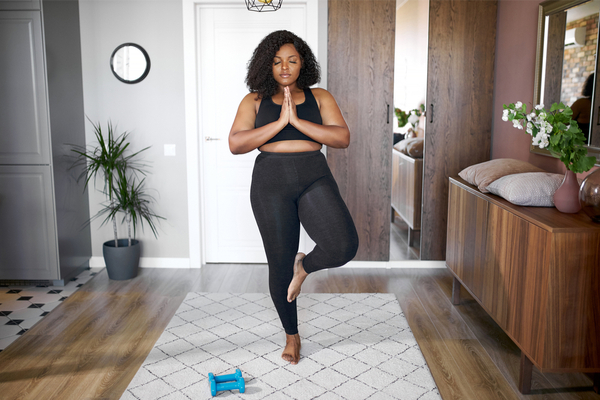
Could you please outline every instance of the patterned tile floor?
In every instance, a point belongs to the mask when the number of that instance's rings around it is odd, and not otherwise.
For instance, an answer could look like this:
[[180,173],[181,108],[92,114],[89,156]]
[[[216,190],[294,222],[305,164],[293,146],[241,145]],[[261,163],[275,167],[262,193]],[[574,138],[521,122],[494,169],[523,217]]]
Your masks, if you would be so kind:
[[31,328],[58,305],[96,275],[103,268],[92,268],[84,271],[63,286],[12,286],[0,285],[0,352]]

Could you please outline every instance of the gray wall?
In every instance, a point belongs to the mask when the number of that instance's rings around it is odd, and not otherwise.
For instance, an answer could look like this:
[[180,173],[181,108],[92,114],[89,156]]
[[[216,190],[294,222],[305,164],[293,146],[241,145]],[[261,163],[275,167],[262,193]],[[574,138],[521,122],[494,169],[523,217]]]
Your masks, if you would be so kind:
[[[159,236],[156,240],[150,230],[138,231],[137,237],[142,240],[142,257],[189,258],[186,173],[184,102],[183,29],[181,0],[142,1],[138,0],[80,0],[81,36],[85,114],[95,122],[101,122],[104,127],[109,119],[117,125],[119,131],[129,131],[133,149],[153,146],[143,155],[152,165],[146,184],[158,202],[153,210],[167,219],[160,222]],[[131,85],[118,81],[110,70],[110,57],[115,47],[126,42],[134,42],[145,48],[151,58],[151,70],[146,79],[140,83]],[[93,256],[102,257],[102,243],[112,238],[112,226],[101,227],[98,220],[92,224],[92,246]],[[100,193],[90,189],[90,214],[95,215],[105,197]],[[164,144],[176,144],[176,157],[167,157],[163,155]],[[86,135],[88,143],[92,142],[93,136],[90,123],[86,121]],[[119,237],[126,237],[127,231],[123,226],[119,230]]]

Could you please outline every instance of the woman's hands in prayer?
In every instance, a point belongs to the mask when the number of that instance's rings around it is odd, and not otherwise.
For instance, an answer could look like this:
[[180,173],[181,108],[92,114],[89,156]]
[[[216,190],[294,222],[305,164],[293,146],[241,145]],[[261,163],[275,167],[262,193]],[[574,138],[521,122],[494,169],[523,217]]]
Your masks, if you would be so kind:
[[293,100],[290,90],[287,85],[284,89],[284,98],[281,111],[280,117],[280,121],[285,122],[285,127],[288,123],[296,127],[297,127],[299,121],[296,110],[296,106]]

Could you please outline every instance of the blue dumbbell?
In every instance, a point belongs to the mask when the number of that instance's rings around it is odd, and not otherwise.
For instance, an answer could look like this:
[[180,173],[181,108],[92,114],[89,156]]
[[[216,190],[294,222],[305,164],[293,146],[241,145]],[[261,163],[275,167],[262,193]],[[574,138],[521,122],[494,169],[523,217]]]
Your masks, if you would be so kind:
[[218,391],[234,390],[238,389],[240,393],[245,393],[245,381],[240,370],[237,368],[235,374],[224,375],[216,376],[212,373],[208,374],[212,397],[216,395]]

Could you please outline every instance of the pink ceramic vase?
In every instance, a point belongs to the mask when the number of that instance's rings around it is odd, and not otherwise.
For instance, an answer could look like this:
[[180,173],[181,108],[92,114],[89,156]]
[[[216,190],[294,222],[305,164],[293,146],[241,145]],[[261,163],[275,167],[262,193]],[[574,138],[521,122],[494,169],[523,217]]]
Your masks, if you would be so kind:
[[564,213],[578,213],[581,209],[581,205],[579,199],[579,184],[576,176],[574,172],[567,170],[565,176],[561,185],[554,194],[553,199],[555,207],[560,211]]

